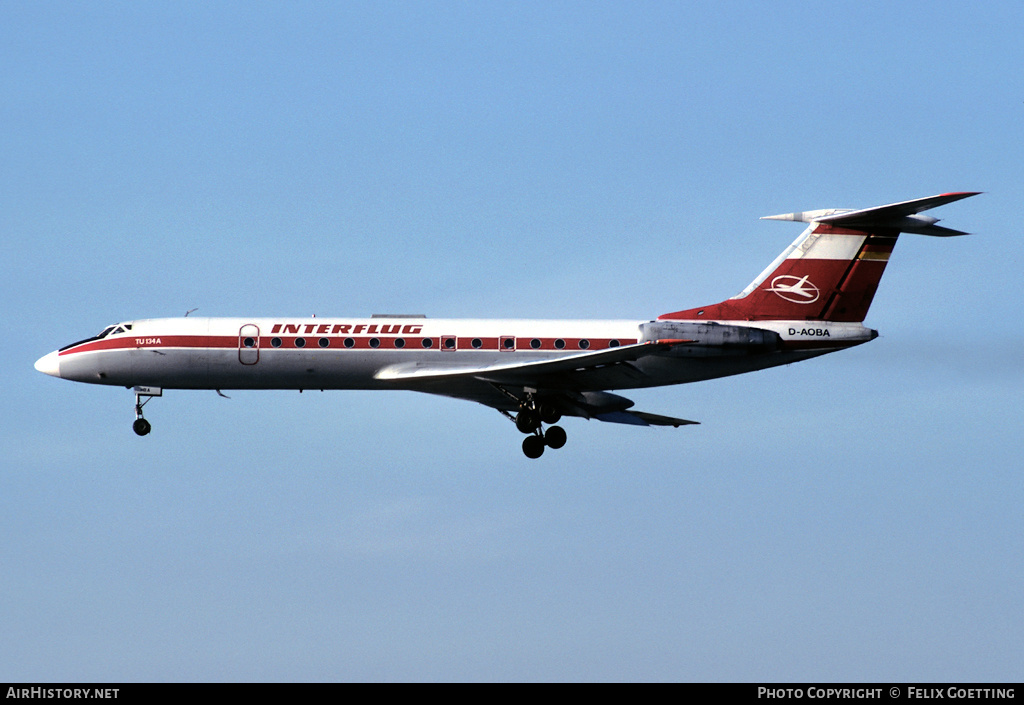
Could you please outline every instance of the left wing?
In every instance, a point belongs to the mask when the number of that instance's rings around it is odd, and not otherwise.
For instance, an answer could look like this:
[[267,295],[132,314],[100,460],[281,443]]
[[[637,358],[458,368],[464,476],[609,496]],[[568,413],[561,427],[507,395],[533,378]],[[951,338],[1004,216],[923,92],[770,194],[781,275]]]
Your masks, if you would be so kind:
[[554,405],[564,415],[637,425],[679,426],[699,423],[694,421],[627,410],[635,404],[625,397],[600,391],[579,391],[576,381],[586,374],[592,383],[592,374],[600,374],[605,388],[616,388],[616,381],[634,381],[645,374],[631,363],[647,356],[666,352],[676,345],[692,342],[687,340],[668,341],[648,342],[536,361],[499,363],[481,366],[446,363],[401,363],[381,369],[375,376],[379,380],[393,381],[408,389],[473,401],[504,411],[516,411],[529,390],[537,398]]
[[482,366],[462,364],[419,362],[401,363],[382,368],[374,375],[377,380],[401,381],[443,379],[470,377],[499,384],[506,383],[511,384],[528,383],[546,375],[579,372],[604,366],[627,363],[645,356],[669,350],[673,345],[690,341],[672,341],[668,342],[646,342],[548,359],[525,362],[517,361]]

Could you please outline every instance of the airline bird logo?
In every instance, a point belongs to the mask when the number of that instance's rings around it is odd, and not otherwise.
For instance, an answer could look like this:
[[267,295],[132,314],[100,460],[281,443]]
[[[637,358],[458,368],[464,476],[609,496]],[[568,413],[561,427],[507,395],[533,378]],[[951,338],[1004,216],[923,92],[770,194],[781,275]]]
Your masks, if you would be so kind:
[[799,278],[793,275],[780,275],[773,279],[767,291],[771,291],[787,301],[800,304],[809,304],[818,300],[820,293],[818,287],[809,281],[809,274]]

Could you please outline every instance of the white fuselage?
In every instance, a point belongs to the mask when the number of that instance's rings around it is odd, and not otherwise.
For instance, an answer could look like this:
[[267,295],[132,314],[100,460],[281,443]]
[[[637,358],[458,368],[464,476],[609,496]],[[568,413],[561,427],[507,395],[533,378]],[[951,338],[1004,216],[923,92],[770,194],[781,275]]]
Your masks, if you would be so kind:
[[[387,316],[366,318],[186,318],[137,320],[114,327],[105,335],[68,346],[43,358],[37,367],[55,376],[76,381],[123,386],[144,385],[172,389],[407,389],[445,393],[438,385],[389,374],[389,370],[482,368],[497,365],[555,359],[646,342],[643,320],[485,320]],[[703,348],[634,362],[635,375],[617,372],[612,380],[595,370],[591,382],[581,382],[585,389],[620,389],[673,384],[730,375],[799,360],[871,340],[874,333],[860,324],[774,321],[753,324],[758,328],[778,333],[785,348],[755,354],[743,351],[724,354]]]

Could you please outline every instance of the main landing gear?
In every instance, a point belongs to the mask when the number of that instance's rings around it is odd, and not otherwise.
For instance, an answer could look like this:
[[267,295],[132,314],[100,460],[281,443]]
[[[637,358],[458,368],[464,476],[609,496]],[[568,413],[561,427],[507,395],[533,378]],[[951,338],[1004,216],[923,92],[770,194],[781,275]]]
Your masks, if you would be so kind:
[[522,444],[523,453],[529,458],[534,459],[538,458],[543,454],[545,447],[559,449],[565,445],[567,438],[565,431],[560,426],[550,425],[545,432],[542,427],[542,423],[553,424],[560,419],[561,415],[557,408],[548,403],[538,403],[533,399],[532,394],[528,394],[526,400],[521,402],[518,414],[514,418],[509,414],[505,414],[513,419],[519,431],[527,435]]

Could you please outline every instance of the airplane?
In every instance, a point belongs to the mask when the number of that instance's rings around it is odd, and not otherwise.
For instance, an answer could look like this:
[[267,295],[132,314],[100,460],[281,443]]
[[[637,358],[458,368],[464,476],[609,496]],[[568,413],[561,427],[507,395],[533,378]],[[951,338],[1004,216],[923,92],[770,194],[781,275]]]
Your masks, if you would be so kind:
[[667,313],[648,320],[508,320],[434,319],[419,315],[373,315],[368,318],[170,318],[133,320],[108,326],[95,336],[67,345],[40,358],[34,368],[51,376],[74,381],[127,387],[135,392],[134,432],[143,437],[152,431],[142,407],[166,389],[265,389],[363,389],[408,390],[474,401],[500,411],[525,435],[521,448],[528,458],[539,458],[546,448],[559,449],[566,443],[566,432],[555,424],[564,416],[643,426],[684,426],[699,422],[633,410],[634,402],[612,391],[688,383],[744,373],[805,360],[865,343],[879,334],[862,324],[900,232],[944,237],[968,234],[937,225],[938,220],[921,212],[975,195],[979,192],[955,192],[864,209],[826,209],[767,216],[763,219],[808,223],[803,233],[739,294],[719,303]]

